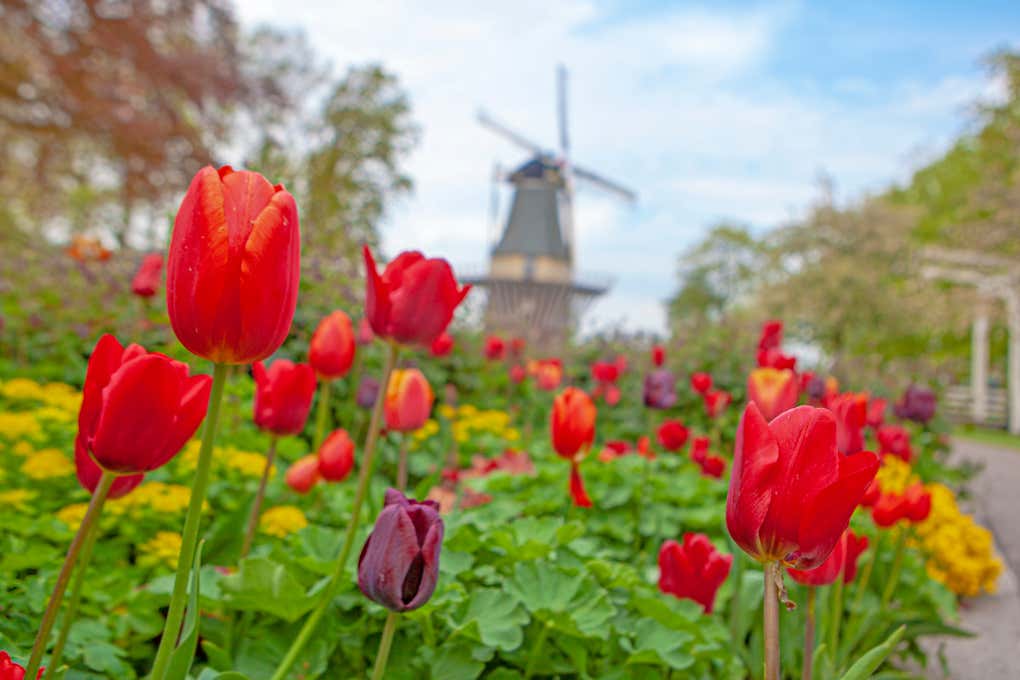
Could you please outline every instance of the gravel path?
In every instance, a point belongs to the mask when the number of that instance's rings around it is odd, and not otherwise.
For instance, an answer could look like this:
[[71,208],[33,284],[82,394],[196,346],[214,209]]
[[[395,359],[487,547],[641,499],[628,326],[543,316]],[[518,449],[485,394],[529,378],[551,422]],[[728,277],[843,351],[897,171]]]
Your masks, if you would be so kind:
[[1005,569],[999,581],[997,593],[965,601],[961,609],[962,627],[977,633],[977,637],[972,639],[949,638],[932,642],[929,648],[934,650],[941,646],[949,663],[950,675],[943,675],[940,669],[932,669],[930,677],[939,680],[992,680],[1005,679],[1020,680],[1020,589],[1017,578],[1020,567],[1020,451],[957,438],[952,449],[955,458],[983,464],[984,468],[972,483],[973,501],[970,505],[978,520],[993,532],[999,553],[1005,563]]

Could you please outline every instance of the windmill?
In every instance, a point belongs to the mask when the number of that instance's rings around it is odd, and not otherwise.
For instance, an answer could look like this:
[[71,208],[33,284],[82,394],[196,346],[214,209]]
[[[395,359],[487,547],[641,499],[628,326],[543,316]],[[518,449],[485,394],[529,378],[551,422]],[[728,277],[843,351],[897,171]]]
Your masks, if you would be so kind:
[[605,278],[579,276],[575,270],[577,252],[574,213],[575,185],[580,184],[601,190],[632,204],[637,195],[628,188],[572,163],[570,158],[567,113],[567,72],[561,64],[557,72],[557,94],[559,153],[550,151],[501,123],[481,110],[477,120],[485,127],[530,153],[532,157],[508,174],[496,163],[493,173],[493,192],[490,198],[490,225],[499,220],[499,183],[509,183],[513,192],[511,207],[499,237],[491,249],[487,274],[464,279],[487,290],[485,321],[489,330],[526,337],[533,343],[558,344],[565,340],[575,322],[591,302],[608,290],[609,282]]

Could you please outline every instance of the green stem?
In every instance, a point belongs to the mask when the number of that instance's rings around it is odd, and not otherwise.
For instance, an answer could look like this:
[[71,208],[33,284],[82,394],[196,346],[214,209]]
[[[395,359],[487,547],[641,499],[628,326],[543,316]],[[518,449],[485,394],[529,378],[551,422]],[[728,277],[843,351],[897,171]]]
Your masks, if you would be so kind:
[[745,562],[742,551],[736,546],[731,537],[730,544],[733,557],[732,574],[732,579],[734,587],[729,606],[730,628],[731,641],[735,655],[743,650],[743,641],[741,634],[743,627],[741,601],[741,594]]
[[381,680],[384,675],[394,635],[399,619],[399,614],[395,612],[389,611],[384,627],[371,678],[373,680]]
[[408,450],[410,439],[407,433],[400,433],[401,441],[399,450],[397,480],[397,487],[402,493],[406,490],[408,478]]
[[69,580],[76,563],[86,544],[93,527],[97,522],[110,489],[116,477],[113,473],[104,470],[93,494],[87,510],[70,545],[42,619],[30,656],[26,671],[26,677],[35,678],[41,665],[43,655]]
[[542,627],[538,637],[535,641],[530,652],[525,670],[524,678],[527,680],[532,676],[541,654],[542,648],[551,628],[551,624],[547,621]]
[[776,573],[779,567],[779,562],[769,562],[764,565],[764,598],[763,607],[764,621],[765,671],[764,680],[780,680],[780,653],[778,584],[776,580]]
[[[879,551],[886,532],[880,532],[871,551],[871,557],[862,569],[861,576],[856,585],[854,596],[850,609],[849,619],[843,641],[844,647],[856,644],[857,637],[861,623],[863,619],[860,615],[863,604],[864,597],[868,587],[874,566],[878,559]],[[837,650],[832,650],[834,655],[837,655],[837,667],[848,649],[841,648]]]
[[838,651],[839,634],[843,616],[843,608],[844,586],[842,568],[833,586],[832,603],[830,615],[829,640],[830,640],[829,647],[832,656],[835,657]]
[[899,579],[902,567],[904,557],[907,534],[907,530],[901,527],[897,540],[892,568],[884,589],[882,595],[879,612],[884,612],[890,601]]
[[257,492],[255,496],[249,517],[240,556],[242,560],[250,551],[259,522],[263,502],[269,476],[273,466],[277,449],[278,436],[274,434],[270,436],[270,441],[266,456],[266,461]]
[[212,460],[212,454],[224,388],[229,368],[226,364],[216,363],[214,369],[209,405],[203,429],[200,449],[182,536],[182,546],[179,554],[174,586],[160,643],[150,676],[151,680],[164,680],[171,653],[175,647],[182,623],[187,600],[187,591],[199,533],[202,509],[208,485]]
[[312,449],[316,453],[324,440],[326,435],[332,380],[322,380],[319,390],[315,434]]
[[815,623],[815,612],[816,592],[817,588],[814,586],[808,586],[807,612],[806,616],[802,673],[802,680],[811,680],[814,651]]
[[307,618],[304,625],[270,680],[283,680],[314,633],[319,622],[335,596],[357,533],[361,508],[365,499],[370,479],[382,416],[383,407],[389,380],[400,349],[395,343],[391,343],[389,349],[377,398],[373,409],[372,416],[363,450],[362,462],[359,471],[359,479],[344,542],[329,581],[316,607]]

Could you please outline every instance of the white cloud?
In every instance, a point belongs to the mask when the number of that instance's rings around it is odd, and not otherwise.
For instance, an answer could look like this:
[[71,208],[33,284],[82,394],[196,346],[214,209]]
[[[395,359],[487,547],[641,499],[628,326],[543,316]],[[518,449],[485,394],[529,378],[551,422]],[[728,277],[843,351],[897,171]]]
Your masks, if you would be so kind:
[[625,318],[632,328],[665,329],[661,303],[674,286],[675,257],[716,219],[727,217],[766,226],[802,210],[813,194],[819,170],[829,170],[849,195],[905,175],[904,155],[919,145],[945,143],[945,121],[987,85],[952,74],[933,88],[910,84],[888,93],[858,74],[849,74],[832,91],[855,93],[849,100],[800,91],[762,75],[762,68],[798,10],[794,3],[759,10],[672,8],[619,19],[592,0],[530,0],[484,9],[471,2],[418,3],[402,0],[338,5],[327,0],[290,2],[284,11],[272,0],[239,3],[243,21],[303,27],[315,47],[341,68],[352,62],[380,61],[396,72],[409,92],[424,139],[407,164],[416,181],[416,196],[396,208],[382,231],[388,252],[414,246],[461,263],[481,263],[486,256],[491,167],[495,160],[510,168],[528,155],[479,126],[473,117],[480,106],[544,146],[556,144],[554,64],[561,61],[570,68],[570,115],[573,158],[578,163],[638,190],[639,206],[631,209],[593,190],[578,194],[577,216],[580,269],[611,272],[618,282],[612,293],[596,304],[586,328]]

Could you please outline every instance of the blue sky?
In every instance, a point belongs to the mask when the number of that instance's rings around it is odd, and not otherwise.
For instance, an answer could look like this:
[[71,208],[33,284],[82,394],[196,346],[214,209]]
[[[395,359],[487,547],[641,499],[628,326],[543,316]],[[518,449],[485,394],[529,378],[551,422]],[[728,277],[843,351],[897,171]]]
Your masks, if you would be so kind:
[[523,0],[482,9],[476,2],[417,2],[401,0],[341,4],[325,0],[248,0],[238,4],[242,21],[304,29],[314,46],[340,70],[348,64],[379,60],[397,73],[410,95],[424,139],[407,164],[417,183],[416,194],[394,208],[382,231],[387,254],[414,247],[464,266],[484,264],[487,251],[488,177],[495,160],[506,166],[524,161],[526,155],[473,122],[479,106],[542,144],[555,145],[554,65],[562,61],[570,71],[570,124],[574,161],[636,188],[640,202],[632,209],[592,190],[579,193],[577,218],[579,268],[613,275],[615,288],[586,315],[586,329],[617,325],[654,331],[664,330],[663,300],[675,289],[676,256],[721,218],[745,222],[762,231],[804,213],[814,196],[822,171],[834,179],[843,202],[907,178],[913,168],[936,156],[972,122],[972,104],[998,96],[1002,85],[990,79],[980,60],[997,47],[1020,46],[1020,2],[738,2],[692,3]]

